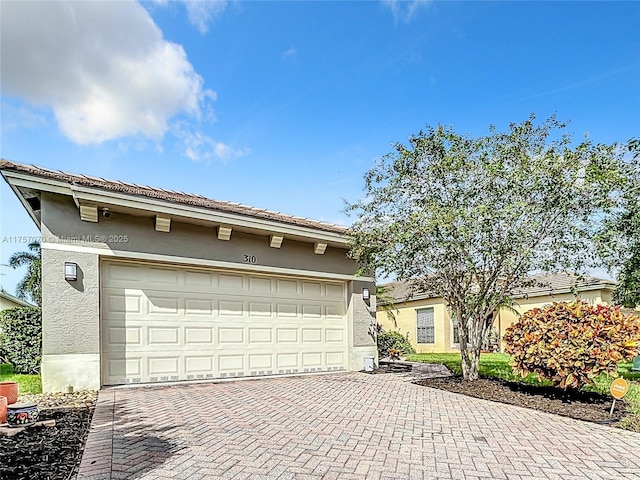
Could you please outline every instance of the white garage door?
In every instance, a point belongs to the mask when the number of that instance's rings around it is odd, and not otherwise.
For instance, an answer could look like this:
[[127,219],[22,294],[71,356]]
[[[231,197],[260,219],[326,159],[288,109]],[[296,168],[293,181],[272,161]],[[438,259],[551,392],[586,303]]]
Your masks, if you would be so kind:
[[347,369],[346,293],[344,283],[157,265],[105,262],[102,266],[102,380],[105,385],[199,379],[343,370]]

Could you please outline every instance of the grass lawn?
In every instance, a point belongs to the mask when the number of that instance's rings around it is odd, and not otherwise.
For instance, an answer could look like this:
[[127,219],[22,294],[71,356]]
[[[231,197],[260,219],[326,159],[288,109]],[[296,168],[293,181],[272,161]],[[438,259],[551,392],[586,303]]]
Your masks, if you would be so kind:
[[13,373],[13,370],[9,364],[2,364],[0,367],[0,381],[11,381],[18,382],[19,386],[19,394],[34,394],[41,393],[42,391],[40,375],[17,374]]
[[[536,374],[530,374],[524,378],[514,374],[509,365],[509,355],[504,353],[490,354],[481,354],[479,372],[481,376],[505,379],[509,381],[515,381],[538,385],[551,386],[550,382],[538,380]],[[629,381],[631,385],[628,393],[624,398],[633,413],[624,420],[621,424],[633,425],[635,431],[640,431],[640,372],[631,372],[631,362],[623,362],[618,365],[618,374]],[[443,364],[456,374],[462,374],[460,353],[440,353],[438,354],[411,354],[406,357],[408,361]],[[612,379],[603,374],[596,378],[595,385],[586,387],[584,389],[610,395],[610,386]]]

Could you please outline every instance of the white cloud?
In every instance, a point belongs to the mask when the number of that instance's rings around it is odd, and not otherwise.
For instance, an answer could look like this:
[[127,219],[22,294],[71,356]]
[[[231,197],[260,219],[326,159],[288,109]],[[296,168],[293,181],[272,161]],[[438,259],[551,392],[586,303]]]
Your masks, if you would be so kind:
[[400,21],[404,23],[409,23],[419,9],[428,6],[432,0],[382,0],[383,5],[387,6],[391,11],[397,24]]
[[189,22],[196,27],[201,34],[206,34],[209,28],[209,24],[214,22],[222,13],[226,9],[228,2],[225,0],[182,0],[185,5]]
[[199,120],[208,101],[215,99],[215,92],[204,89],[202,77],[195,72],[182,46],[163,39],[162,33],[142,6],[133,2],[3,2],[0,33],[2,66],[0,77],[3,95],[21,98],[34,105],[51,107],[62,134],[79,144],[89,144],[129,136],[144,136],[159,141],[168,129],[168,122],[175,115],[185,113]]
[[183,141],[185,149],[184,154],[193,161],[216,159],[225,162],[241,157],[250,153],[249,148],[236,149],[222,142],[216,141],[212,138],[198,131],[193,131],[189,129],[184,129],[181,125],[176,125],[174,134]]

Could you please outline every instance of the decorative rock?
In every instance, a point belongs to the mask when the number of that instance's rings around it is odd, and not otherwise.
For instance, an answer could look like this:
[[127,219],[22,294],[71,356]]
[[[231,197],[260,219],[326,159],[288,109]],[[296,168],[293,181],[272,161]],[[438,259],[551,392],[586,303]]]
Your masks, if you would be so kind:
[[7,407],[6,420],[10,427],[22,427],[34,424],[38,421],[38,406],[34,403],[16,403]]
[[70,394],[58,393],[25,394],[20,396],[19,401],[21,402],[36,403],[40,410],[75,407],[93,407],[97,399],[97,391],[87,390],[76,391]]

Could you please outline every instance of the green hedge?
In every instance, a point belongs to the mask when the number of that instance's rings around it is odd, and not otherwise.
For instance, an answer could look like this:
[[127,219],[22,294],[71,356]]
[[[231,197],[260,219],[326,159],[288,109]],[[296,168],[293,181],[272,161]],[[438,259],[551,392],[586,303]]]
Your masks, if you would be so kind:
[[0,364],[0,375],[11,375],[15,373],[12,365],[7,363],[6,364],[2,363],[4,364]]
[[406,336],[396,331],[388,331],[390,332],[379,333],[377,339],[377,345],[379,357],[387,357],[390,349],[395,349],[401,351],[403,355],[416,353],[408,339],[408,333]]
[[5,357],[13,367],[16,373],[31,374],[39,372],[41,360],[41,345],[42,331],[41,312],[40,308],[24,307],[18,307],[0,312],[0,347]]

